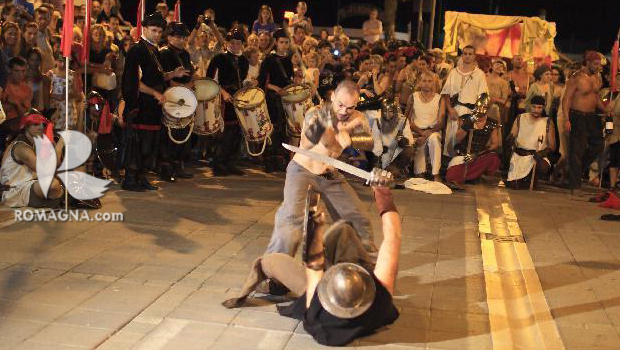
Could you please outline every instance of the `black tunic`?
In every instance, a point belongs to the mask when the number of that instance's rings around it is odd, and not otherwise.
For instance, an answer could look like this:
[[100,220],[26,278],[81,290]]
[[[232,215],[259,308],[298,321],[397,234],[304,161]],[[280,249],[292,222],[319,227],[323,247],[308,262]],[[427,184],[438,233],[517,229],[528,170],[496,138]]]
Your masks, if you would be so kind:
[[[126,115],[137,108],[139,112],[133,122],[134,124],[155,125],[161,125],[161,120],[162,108],[154,97],[148,94],[139,92],[139,83],[141,82],[161,93],[164,92],[166,84],[164,76],[164,71],[161,65],[161,59],[157,47],[149,43],[141,38],[127,53],[121,86],[123,98],[126,104],[125,111]],[[141,69],[142,74],[141,79],[139,73]]]
[[267,84],[271,84],[283,88],[292,83],[293,73],[293,65],[291,59],[285,56],[280,56],[274,53],[271,53],[266,56],[261,65],[259,72],[258,81],[259,86],[268,92]]
[[349,319],[340,318],[333,315],[323,308],[318,297],[318,292],[315,293],[311,301],[310,307],[306,310],[306,293],[286,308],[279,308],[279,314],[302,320],[305,331],[311,335],[318,343],[329,346],[344,346],[357,338],[371,334],[381,327],[391,324],[398,318],[399,314],[392,301],[392,296],[376,277],[373,272],[372,274],[376,287],[375,299],[369,309],[359,316]]
[[182,66],[189,71],[189,75],[184,77],[178,78],[173,78],[172,81],[181,84],[189,84],[191,81],[195,70],[191,60],[190,54],[186,50],[174,48],[173,46],[168,46],[160,50],[161,62],[162,66],[166,72],[170,72],[181,66]]
[[246,79],[249,68],[249,60],[243,55],[238,56],[228,52],[216,54],[210,62],[207,71],[207,77],[214,78],[217,72],[219,85],[227,92],[232,95],[242,88],[242,82]]

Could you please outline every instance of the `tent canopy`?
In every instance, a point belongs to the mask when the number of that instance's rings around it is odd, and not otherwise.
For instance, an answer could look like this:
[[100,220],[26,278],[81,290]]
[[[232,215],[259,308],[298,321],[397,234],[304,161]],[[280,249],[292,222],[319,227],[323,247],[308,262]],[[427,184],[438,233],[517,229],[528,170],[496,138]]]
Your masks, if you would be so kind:
[[556,23],[545,21],[538,17],[508,16],[473,14],[451,11],[446,11],[445,16],[445,36],[443,49],[448,54],[456,54],[458,49],[468,45],[473,45],[476,49],[476,53],[490,56],[511,58],[515,55],[520,54],[527,60],[534,58],[553,61],[558,59],[554,41],[556,34]]

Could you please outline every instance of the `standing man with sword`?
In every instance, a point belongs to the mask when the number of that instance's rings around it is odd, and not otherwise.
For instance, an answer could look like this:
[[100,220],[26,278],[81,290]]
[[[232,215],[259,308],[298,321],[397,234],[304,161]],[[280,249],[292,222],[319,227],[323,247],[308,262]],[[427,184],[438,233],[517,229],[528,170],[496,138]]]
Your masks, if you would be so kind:
[[[342,175],[331,166],[298,152],[290,162],[287,168],[283,202],[276,213],[274,229],[266,253],[284,253],[294,257],[302,235],[302,226],[307,189],[310,185],[323,196],[328,211],[333,220],[343,219],[351,223],[360,238],[365,249],[372,255],[376,255],[377,249],[374,242],[371,226],[360,199]],[[331,102],[311,108],[306,114],[300,143],[301,149],[311,151],[320,155],[335,158],[339,157],[345,148],[351,146],[355,148],[372,148],[372,139],[369,132],[369,127],[363,114],[355,110],[359,97],[359,89],[354,82],[346,80],[341,82],[332,94]]]

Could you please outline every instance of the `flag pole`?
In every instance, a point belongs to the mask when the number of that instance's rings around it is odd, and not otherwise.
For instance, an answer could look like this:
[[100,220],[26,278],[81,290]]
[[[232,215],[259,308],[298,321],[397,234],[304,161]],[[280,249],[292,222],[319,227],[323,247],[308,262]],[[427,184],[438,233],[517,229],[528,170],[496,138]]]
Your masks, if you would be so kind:
[[[67,55],[65,58],[65,130],[69,130],[69,58]],[[65,188],[65,211],[68,212],[68,192]],[[68,186],[68,171],[64,171],[65,179],[65,185]],[[65,153],[66,159],[70,158],[68,157],[69,148],[66,144],[65,146],[66,150]]]
[[[87,39],[83,37],[82,39],[83,49],[84,54],[85,52],[84,63],[84,79],[83,83],[84,87],[84,98],[87,102],[88,97],[87,78],[87,70],[89,58],[89,51],[90,50],[86,51],[86,47]],[[85,26],[87,25],[90,27],[90,1],[92,0],[85,0],[86,9],[85,14],[88,18],[84,19]],[[86,131],[86,112],[88,109],[88,104],[86,104],[85,107],[82,126],[83,126],[82,131],[84,134]],[[89,28],[86,35],[90,35],[90,28]]]

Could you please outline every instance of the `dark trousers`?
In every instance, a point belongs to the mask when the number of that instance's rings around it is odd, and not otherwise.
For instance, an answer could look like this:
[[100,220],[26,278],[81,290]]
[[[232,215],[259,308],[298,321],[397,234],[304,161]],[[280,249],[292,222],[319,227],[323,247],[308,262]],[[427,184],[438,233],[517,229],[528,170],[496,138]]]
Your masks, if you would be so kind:
[[577,189],[581,187],[581,180],[584,168],[589,166],[598,156],[603,150],[602,121],[600,117],[593,113],[586,113],[570,109],[569,116],[571,127],[571,131],[569,137],[569,153],[568,157],[569,169],[569,181],[571,189]]
[[413,146],[405,146],[399,154],[388,166],[394,166],[401,170],[406,170],[412,165],[414,156],[416,151]]
[[143,130],[125,130],[125,132],[129,132],[132,134],[130,144],[126,144],[125,147],[129,147],[124,165],[126,170],[126,177],[134,177],[137,179],[144,179],[147,170],[154,168],[159,149],[161,131]]
[[239,153],[243,136],[233,104],[222,100],[224,120],[225,124],[223,132],[214,136],[216,145],[215,148],[214,161],[219,165],[224,166],[233,162]]
[[[186,160],[188,157],[190,149],[190,139],[180,145],[172,141],[168,135],[168,128],[162,126],[161,135],[159,161],[160,167],[165,167],[167,172],[168,171],[173,174],[180,168],[181,162]],[[174,139],[178,141],[181,141],[185,139],[190,131],[190,126],[180,129],[170,129],[171,134]]]
[[[267,92],[266,100],[270,119],[273,125],[273,131],[270,137],[271,139],[271,144],[266,147],[263,158],[268,161],[268,159],[272,160],[277,157],[285,157],[286,152],[282,145],[285,140],[286,126],[286,118],[281,99],[279,95],[271,91]],[[285,162],[288,159],[284,159]]]

